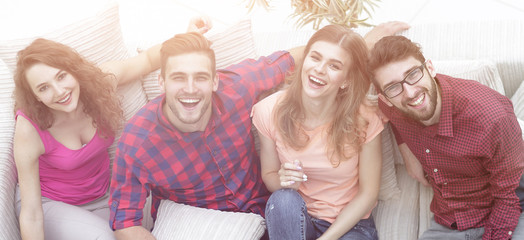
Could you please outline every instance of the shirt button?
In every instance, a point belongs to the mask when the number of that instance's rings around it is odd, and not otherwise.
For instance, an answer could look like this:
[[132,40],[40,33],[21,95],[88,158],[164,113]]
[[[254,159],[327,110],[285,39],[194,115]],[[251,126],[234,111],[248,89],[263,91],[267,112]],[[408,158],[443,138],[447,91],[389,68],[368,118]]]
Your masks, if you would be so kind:
[[509,235],[513,235],[511,234],[514,232],[510,231],[508,233]]
[[445,185],[449,184],[447,183],[447,182],[443,184]]
[[428,149],[424,150],[427,152],[425,153],[430,153],[430,150]]
[[433,171],[436,173],[437,171],[438,173],[438,169],[435,168]]

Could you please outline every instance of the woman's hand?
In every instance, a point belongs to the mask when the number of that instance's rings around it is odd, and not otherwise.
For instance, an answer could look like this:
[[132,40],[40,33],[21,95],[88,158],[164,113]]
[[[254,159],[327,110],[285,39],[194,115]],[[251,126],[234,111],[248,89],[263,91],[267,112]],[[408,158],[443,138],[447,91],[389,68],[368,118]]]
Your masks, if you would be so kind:
[[282,164],[281,163],[281,167],[278,173],[280,177],[280,185],[285,188],[287,188],[298,189],[301,183],[307,181],[307,176],[308,175],[304,174],[301,162],[298,160],[296,160],[292,163],[287,162]]

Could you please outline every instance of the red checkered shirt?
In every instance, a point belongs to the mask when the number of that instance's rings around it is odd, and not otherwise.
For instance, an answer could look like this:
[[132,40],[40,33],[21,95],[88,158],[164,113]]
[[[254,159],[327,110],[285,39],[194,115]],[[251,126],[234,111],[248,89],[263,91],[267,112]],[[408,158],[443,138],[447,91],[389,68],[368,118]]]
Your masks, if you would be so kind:
[[260,174],[259,159],[254,147],[254,139],[251,133],[252,126],[250,113],[258,95],[262,92],[272,88],[283,81],[287,73],[293,69],[294,61],[288,52],[277,52],[267,57],[262,57],[257,61],[250,59],[218,71],[220,81],[218,90],[214,94],[212,104],[213,114],[204,132],[183,133],[174,128],[163,114],[162,106],[165,102],[164,95],[159,96],[143,107],[126,125],[119,141],[114,165],[110,190],[110,224],[113,229],[119,229],[141,225],[143,207],[150,192],[152,193],[152,216],[156,219],[156,212],[161,199],[168,199],[176,202],[204,208],[241,212],[251,212],[263,215],[265,206],[269,193],[263,184]]
[[459,79],[437,74],[436,79],[440,86],[442,97],[442,112],[438,123],[427,127],[406,117],[394,107],[389,107],[380,101],[379,105],[384,114],[389,118],[394,128],[398,144],[406,143],[421,163],[429,178],[434,194],[430,209],[435,214],[435,222],[453,229],[463,230],[484,227],[485,231],[482,239],[509,239],[518,222],[521,211],[518,198],[515,192],[524,169],[524,145],[521,131],[510,100],[497,92],[475,81]]

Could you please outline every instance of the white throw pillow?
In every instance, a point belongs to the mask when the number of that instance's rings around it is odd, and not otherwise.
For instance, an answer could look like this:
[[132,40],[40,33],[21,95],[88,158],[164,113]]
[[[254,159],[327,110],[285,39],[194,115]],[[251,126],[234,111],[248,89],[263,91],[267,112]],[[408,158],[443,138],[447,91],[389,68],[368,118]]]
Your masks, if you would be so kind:
[[177,203],[167,200],[162,200],[159,207],[155,224],[152,234],[159,240],[184,240],[188,239],[197,240],[235,240],[239,239],[246,240],[251,240],[260,239],[263,235],[265,231],[265,222],[262,216],[252,213],[229,212],[202,208],[195,207]]
[[490,60],[483,59],[481,60],[456,60],[436,61],[432,61],[436,69],[437,73],[442,73],[453,77],[471,80],[475,80],[497,91],[503,95],[505,95],[504,87],[498,70],[494,62]]

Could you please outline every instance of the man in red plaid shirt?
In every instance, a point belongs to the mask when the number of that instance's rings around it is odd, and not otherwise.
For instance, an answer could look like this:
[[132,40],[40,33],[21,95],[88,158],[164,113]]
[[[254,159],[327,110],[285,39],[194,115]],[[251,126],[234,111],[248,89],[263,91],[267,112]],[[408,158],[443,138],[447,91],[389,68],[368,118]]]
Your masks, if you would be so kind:
[[399,146],[410,175],[426,185],[431,185],[434,193],[431,209],[434,215],[430,228],[419,239],[523,239],[524,215],[521,214],[522,194],[522,175],[524,168],[524,144],[521,131],[510,100],[497,92],[475,81],[459,79],[437,73],[431,61],[425,59],[418,45],[401,36],[394,36],[381,39],[372,50],[369,67],[373,75],[373,81],[379,93],[379,106],[392,125]]

